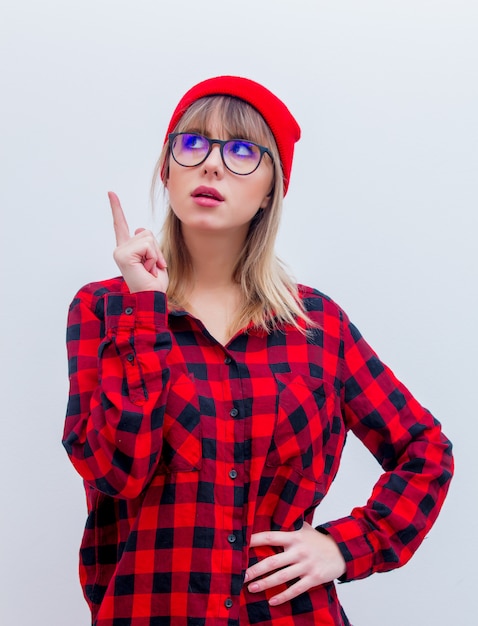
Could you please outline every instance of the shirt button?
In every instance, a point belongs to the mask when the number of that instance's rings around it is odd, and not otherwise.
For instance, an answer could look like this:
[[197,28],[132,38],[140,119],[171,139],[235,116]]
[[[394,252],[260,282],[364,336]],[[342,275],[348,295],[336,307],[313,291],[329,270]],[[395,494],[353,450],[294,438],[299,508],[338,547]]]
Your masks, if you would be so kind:
[[125,314],[127,315],[131,315],[133,312],[133,308],[131,307],[126,307],[124,311]]
[[224,603],[225,607],[228,609],[229,609],[233,606],[233,602],[231,598],[227,598]]
[[234,534],[229,534],[228,537],[228,542],[231,543],[231,544],[236,542],[237,538]]
[[134,355],[132,354],[128,354],[126,358],[127,358],[128,362],[132,363],[134,360]]
[[236,417],[238,414],[239,413],[237,408],[233,408],[230,412],[230,414],[232,417]]
[[227,356],[224,361],[225,364],[228,365],[232,362],[232,361],[231,357]]
[[229,472],[229,477],[232,479],[236,479],[238,475],[237,471],[235,469],[231,469]]

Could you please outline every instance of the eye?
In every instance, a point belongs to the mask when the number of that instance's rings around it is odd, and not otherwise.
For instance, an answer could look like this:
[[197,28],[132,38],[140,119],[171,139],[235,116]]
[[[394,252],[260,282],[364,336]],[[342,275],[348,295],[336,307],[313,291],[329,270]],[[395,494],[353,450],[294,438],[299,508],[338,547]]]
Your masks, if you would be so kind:
[[227,152],[233,156],[239,158],[256,158],[259,151],[258,147],[254,144],[246,141],[240,140],[234,140],[227,143]]
[[181,138],[181,149],[188,150],[208,150],[208,140],[204,137],[200,135],[194,134],[185,133],[180,136]]

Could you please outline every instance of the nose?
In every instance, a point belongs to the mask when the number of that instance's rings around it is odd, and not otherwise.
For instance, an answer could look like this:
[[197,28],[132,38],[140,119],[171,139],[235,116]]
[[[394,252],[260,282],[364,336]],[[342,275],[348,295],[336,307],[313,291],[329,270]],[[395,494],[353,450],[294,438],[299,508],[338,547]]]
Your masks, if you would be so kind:
[[224,173],[224,165],[221,154],[220,147],[218,144],[214,144],[211,151],[206,159],[202,165],[204,173],[212,173],[218,176],[222,176]]

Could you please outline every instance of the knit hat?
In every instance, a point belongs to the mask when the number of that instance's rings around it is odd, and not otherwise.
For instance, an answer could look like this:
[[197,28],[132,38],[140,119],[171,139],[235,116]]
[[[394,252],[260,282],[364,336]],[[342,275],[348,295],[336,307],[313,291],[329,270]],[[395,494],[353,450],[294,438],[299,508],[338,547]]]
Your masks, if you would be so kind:
[[289,183],[294,150],[294,144],[300,139],[300,127],[284,103],[270,91],[258,83],[249,79],[233,76],[220,76],[205,80],[194,86],[183,96],[172,115],[165,138],[165,144],[168,139],[168,135],[174,130],[183,115],[192,103],[205,96],[222,95],[232,96],[243,100],[248,103],[260,113],[268,125],[275,139],[280,156],[283,173],[284,193],[285,197]]

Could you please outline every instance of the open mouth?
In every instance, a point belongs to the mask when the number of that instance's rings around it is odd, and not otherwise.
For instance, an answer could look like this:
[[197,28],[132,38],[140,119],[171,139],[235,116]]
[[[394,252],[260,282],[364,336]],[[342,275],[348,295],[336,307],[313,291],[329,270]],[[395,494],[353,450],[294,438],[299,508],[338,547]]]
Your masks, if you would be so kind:
[[207,198],[215,200],[219,202],[224,200],[223,196],[219,193],[216,189],[202,186],[194,190],[192,194],[193,197],[198,198],[198,197]]

